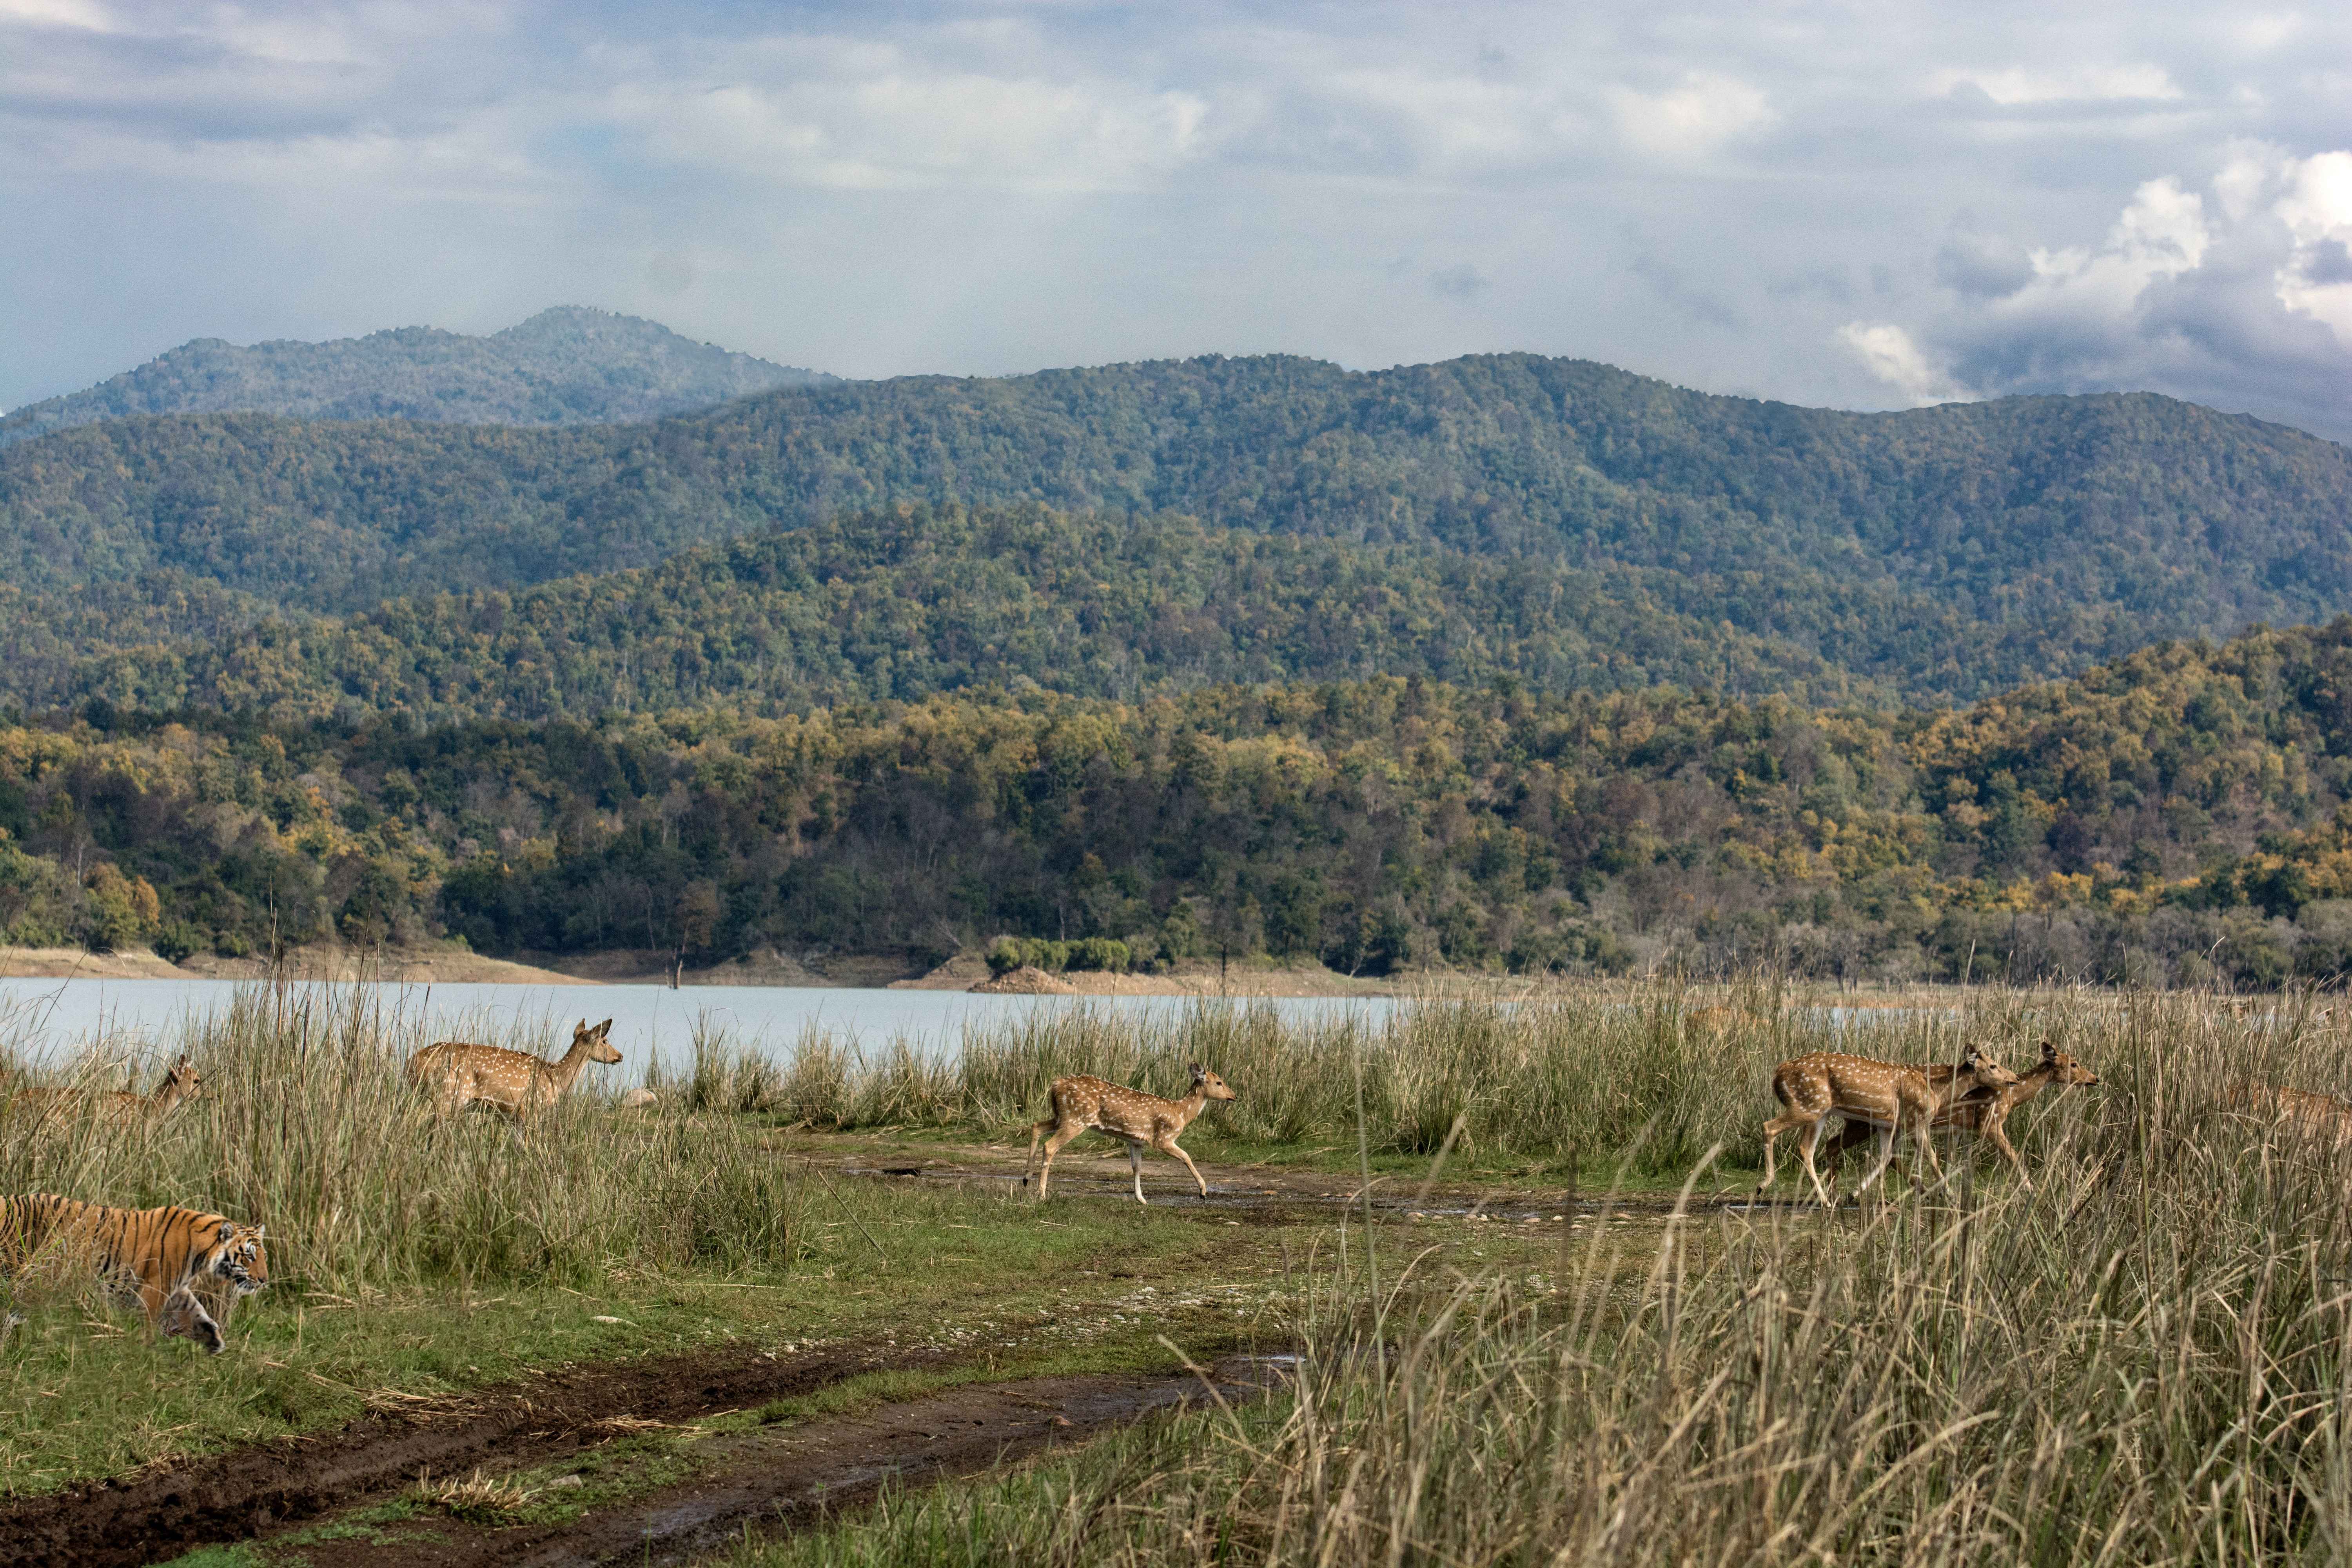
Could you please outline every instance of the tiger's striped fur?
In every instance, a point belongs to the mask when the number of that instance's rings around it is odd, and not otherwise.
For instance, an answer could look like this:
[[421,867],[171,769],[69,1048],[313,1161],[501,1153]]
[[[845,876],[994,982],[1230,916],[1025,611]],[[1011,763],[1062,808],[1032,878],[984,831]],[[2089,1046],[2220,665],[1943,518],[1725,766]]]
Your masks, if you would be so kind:
[[156,1337],[187,1336],[215,1354],[226,1346],[221,1328],[199,1293],[226,1290],[219,1299],[223,1310],[237,1297],[257,1291],[268,1282],[263,1226],[240,1224],[220,1215],[175,1206],[137,1210],[100,1205],[48,1193],[0,1199],[0,1269],[15,1274],[38,1263],[92,1272],[110,1292],[141,1305]]

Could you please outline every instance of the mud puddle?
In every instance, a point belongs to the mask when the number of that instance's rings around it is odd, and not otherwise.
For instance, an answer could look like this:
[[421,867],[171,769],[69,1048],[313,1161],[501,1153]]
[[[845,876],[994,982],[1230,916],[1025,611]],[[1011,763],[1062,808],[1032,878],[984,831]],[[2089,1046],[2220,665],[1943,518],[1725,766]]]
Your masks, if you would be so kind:
[[[745,1531],[772,1537],[867,1504],[888,1483],[920,1484],[979,1472],[1210,1394],[1234,1405],[1264,1394],[1286,1371],[1274,1357],[1223,1361],[1202,1375],[1061,1375],[970,1385],[855,1415],[815,1419],[792,1426],[722,1432],[695,1441],[684,1453],[691,1476],[568,1519],[501,1521],[469,1508],[461,1515],[423,1508],[405,1518],[366,1526],[369,1510],[352,1509],[345,1522],[264,1534],[262,1548],[281,1542],[315,1568],[468,1568],[494,1563],[553,1568],[684,1563],[740,1539]],[[541,1466],[534,1491],[517,1482],[520,1513],[565,1494]]]
[[249,1539],[285,1521],[305,1519],[361,1498],[402,1489],[418,1473],[459,1474],[491,1458],[505,1468],[541,1462],[609,1437],[613,1421],[677,1423],[816,1392],[864,1372],[952,1365],[950,1352],[822,1351],[793,1357],[734,1352],[575,1365],[463,1395],[371,1414],[341,1428],[181,1461],[0,1508],[0,1568],[71,1563],[81,1568],[126,1568],[163,1561],[197,1545]]

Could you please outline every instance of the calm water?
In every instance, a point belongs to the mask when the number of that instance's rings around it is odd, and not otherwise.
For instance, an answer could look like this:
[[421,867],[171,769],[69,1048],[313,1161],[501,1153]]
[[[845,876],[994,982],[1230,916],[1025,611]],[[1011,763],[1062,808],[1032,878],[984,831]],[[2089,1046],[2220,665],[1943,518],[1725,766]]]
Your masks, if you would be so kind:
[[[967,1028],[1016,1022],[1035,1013],[1089,1008],[1115,1016],[1175,1017],[1198,1005],[1247,1005],[1300,1020],[1350,1015],[1377,1022],[1398,1004],[1377,998],[1283,998],[1204,1004],[1196,998],[985,995],[959,992],[774,987],[548,986],[454,984],[373,986],[385,1005],[424,1020],[426,1038],[467,1037],[551,1050],[568,1042],[573,1021],[614,1018],[612,1040],[625,1053],[619,1078],[635,1083],[649,1061],[683,1065],[699,1017],[768,1052],[788,1049],[812,1025],[872,1049],[903,1037],[924,1050],[954,1051]],[[35,1066],[94,1044],[122,1057],[152,1056],[186,1020],[226,1008],[240,983],[211,980],[0,979],[0,1044]]]

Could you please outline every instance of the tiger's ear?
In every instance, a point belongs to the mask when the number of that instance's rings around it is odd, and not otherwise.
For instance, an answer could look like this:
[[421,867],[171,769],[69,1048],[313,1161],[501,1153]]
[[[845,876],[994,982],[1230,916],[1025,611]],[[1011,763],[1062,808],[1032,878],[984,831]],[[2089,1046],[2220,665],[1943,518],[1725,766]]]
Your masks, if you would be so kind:
[[266,1232],[266,1225],[258,1224],[247,1227],[250,1235],[257,1239],[262,1237]]

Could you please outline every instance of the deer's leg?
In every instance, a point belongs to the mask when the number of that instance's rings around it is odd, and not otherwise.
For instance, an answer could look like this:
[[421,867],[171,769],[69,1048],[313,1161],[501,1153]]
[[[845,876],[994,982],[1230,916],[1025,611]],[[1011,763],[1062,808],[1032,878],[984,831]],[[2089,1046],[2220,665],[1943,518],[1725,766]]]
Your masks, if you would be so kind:
[[1024,1167],[1023,1184],[1024,1187],[1030,1184],[1034,1174],[1040,1142],[1043,1136],[1057,1125],[1057,1117],[1033,1124],[1033,1136]]
[[1082,1125],[1059,1128],[1046,1140],[1038,1179],[1038,1193],[1041,1202],[1046,1194],[1052,1163],[1062,1148],[1086,1130]]
[[1988,1114],[1982,1124],[1982,1135],[1992,1142],[2015,1171],[2021,1185],[2029,1191],[2032,1187],[2032,1182],[2019,1154],[2005,1134],[2005,1118],[2000,1118]]
[[1131,1167],[1134,1194],[1139,1205],[1147,1203],[1140,1184],[1143,1146],[1139,1142],[1130,1140],[1128,1144],[1128,1151]]
[[1178,1145],[1175,1135],[1171,1133],[1155,1142],[1155,1147],[1181,1160],[1194,1177],[1201,1197],[1205,1198],[1208,1193],[1207,1184],[1189,1154]]
[[1758,1189],[1759,1193],[1769,1189],[1774,1178],[1776,1141],[1780,1133],[1807,1126],[1808,1119],[1802,1114],[1791,1110],[1767,1121],[1762,1130],[1764,1165]]
[[[1942,1179],[1940,1162],[1936,1152],[1933,1141],[1933,1128],[1934,1111],[1931,1106],[1920,1110],[1913,1123],[1914,1135],[1932,1175],[1939,1184]],[[1898,1124],[1902,1115],[1898,1110]]]
[[1825,1207],[1834,1207],[1834,1202],[1824,1186],[1816,1163],[1816,1151],[1824,1118],[1816,1116],[1805,1125],[1799,1146],[1802,1164],[1820,1200]]
[[1870,1140],[1873,1131],[1870,1124],[1848,1118],[1843,1121],[1838,1134],[1829,1146],[1826,1155],[1828,1169],[1825,1180],[1832,1197],[1836,1194],[1844,1163],[1849,1153],[1859,1145]]
[[1896,1140],[1896,1129],[1890,1127],[1874,1129],[1879,1138],[1879,1157],[1874,1166],[1857,1189],[1857,1199],[1882,1177],[1892,1163]]

